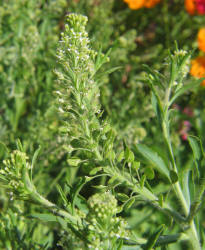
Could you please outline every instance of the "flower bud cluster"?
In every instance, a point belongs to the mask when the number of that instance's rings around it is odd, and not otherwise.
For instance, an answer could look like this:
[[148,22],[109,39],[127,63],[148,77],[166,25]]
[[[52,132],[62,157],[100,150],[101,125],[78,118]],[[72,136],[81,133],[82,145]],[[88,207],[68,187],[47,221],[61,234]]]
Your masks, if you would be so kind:
[[187,51],[183,50],[176,50],[172,56],[171,57],[172,76],[173,81],[173,85],[176,86],[178,87],[176,88],[180,88],[183,80],[187,75],[189,72],[190,60],[190,56]]
[[98,193],[92,196],[88,201],[89,206],[91,211],[92,211],[92,214],[96,214],[98,218],[99,217],[109,217],[114,215],[117,211],[117,201],[114,196],[109,193],[110,192],[106,192],[102,194],[100,193]]
[[189,71],[190,61],[190,56],[188,57],[186,57],[188,53],[186,52],[188,51],[182,50],[177,50],[176,52],[175,50],[174,56],[177,61],[177,63],[179,67],[180,70],[179,75],[181,72],[182,78],[185,78],[187,75]]
[[120,217],[115,217],[118,210],[117,205],[117,201],[113,195],[108,192],[102,193],[98,193],[89,198],[88,202],[89,208],[89,212],[86,219],[89,223],[88,228],[89,233],[88,238],[92,243],[87,247],[90,249],[104,249],[104,242],[108,241],[113,242],[120,238],[128,238],[129,234],[126,228],[128,227],[126,222]]
[[73,147],[82,149],[83,153],[91,152],[92,155],[97,155],[98,159],[100,158],[98,151],[98,147],[101,137],[105,133],[103,127],[104,125],[100,123],[99,118],[102,112],[99,100],[100,93],[98,83],[95,79],[95,74],[104,63],[107,62],[108,57],[101,53],[97,53],[90,48],[90,41],[87,33],[85,29],[85,26],[87,22],[87,17],[75,14],[69,14],[67,18],[67,23],[65,26],[65,31],[62,33],[57,52],[57,56],[60,66],[55,72],[58,85],[56,90],[58,111],[64,120],[68,129],[65,133],[69,135],[68,140]]
[[[74,14],[69,14],[67,19],[67,23],[65,26],[65,31],[61,33],[61,39],[58,46],[57,55],[59,62],[62,65],[63,71],[55,70],[55,73],[57,77],[57,81],[59,85],[58,92],[58,104],[60,113],[67,114],[70,108],[69,103],[71,104],[72,108],[76,108],[81,111],[85,111],[87,106],[90,108],[92,108],[94,113],[99,109],[98,104],[98,94],[99,90],[96,84],[92,79],[95,72],[95,58],[97,54],[95,51],[90,48],[90,41],[87,33],[85,29],[85,26],[87,22],[87,17],[85,16]],[[71,94],[73,98],[70,98]]]
[[7,188],[13,191],[12,194],[12,196],[14,191],[14,193],[18,193],[20,194],[24,192],[24,181],[23,181],[25,174],[26,170],[28,170],[30,169],[30,165],[26,162],[27,158],[28,158],[25,153],[17,150],[14,150],[9,159],[3,161],[4,166],[5,167],[0,169],[0,177]]
[[[94,68],[94,64],[93,62],[96,55],[96,52],[89,48],[89,43],[90,43],[87,32],[85,30],[85,26],[87,22],[87,17],[82,15],[70,14],[68,17],[67,22],[68,22],[65,26],[65,31],[61,33],[61,39],[59,47],[57,53],[57,57],[64,68],[64,70],[70,74],[70,70],[75,74],[79,74],[83,80],[87,80],[88,76],[93,73]],[[71,79],[73,77],[70,75]]]

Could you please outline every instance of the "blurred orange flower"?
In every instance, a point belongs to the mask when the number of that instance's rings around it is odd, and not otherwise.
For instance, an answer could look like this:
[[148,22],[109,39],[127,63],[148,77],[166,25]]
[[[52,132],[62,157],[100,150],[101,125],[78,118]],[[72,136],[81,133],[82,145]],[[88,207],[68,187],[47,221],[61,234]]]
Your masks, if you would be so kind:
[[189,14],[194,15],[196,10],[195,5],[195,0],[185,0],[185,8]]
[[145,1],[144,6],[144,7],[148,8],[152,8],[153,7],[161,1],[162,0],[145,0],[144,3]]
[[196,15],[194,14],[198,15],[196,14],[200,15],[204,15],[205,13],[205,0],[185,0],[185,8],[190,15]]
[[200,29],[198,33],[197,40],[198,38],[198,46],[201,51],[205,52],[205,27],[204,27]]
[[[198,78],[205,77],[205,57],[203,56],[199,56],[201,57],[198,57],[191,61],[191,67],[190,74],[193,76]],[[205,86],[205,80],[203,80],[201,84],[203,86]]]
[[128,5],[130,9],[134,9],[135,10],[143,7],[144,6],[144,2],[146,1],[142,0],[124,0],[124,3],[125,1]]
[[144,7],[147,8],[151,8],[153,7],[161,1],[162,0],[124,0],[124,3],[125,1],[128,5],[130,9],[132,9],[136,10]]

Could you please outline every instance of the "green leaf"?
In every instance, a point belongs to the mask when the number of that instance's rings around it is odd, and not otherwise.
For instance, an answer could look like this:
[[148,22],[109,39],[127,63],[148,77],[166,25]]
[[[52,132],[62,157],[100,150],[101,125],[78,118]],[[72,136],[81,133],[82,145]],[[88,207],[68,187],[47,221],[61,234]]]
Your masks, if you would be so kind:
[[102,191],[103,190],[107,191],[108,189],[108,187],[103,185],[94,185],[96,186],[91,186],[97,189]]
[[126,202],[124,206],[124,209],[127,210],[134,204],[135,200],[135,198],[133,197],[129,199],[130,200]]
[[188,206],[189,208],[190,206],[190,198],[189,183],[189,177],[190,171],[186,171],[184,172],[183,173],[182,182],[183,188],[183,192],[185,196]]
[[30,215],[31,217],[39,219],[45,222],[58,222],[57,217],[56,215],[48,214],[35,213]]
[[60,223],[64,230],[67,230],[67,222],[65,220],[58,216],[51,214],[44,214],[38,213],[34,213],[30,215],[32,218],[36,218],[42,221],[47,222],[55,222]]
[[203,149],[201,142],[202,141],[198,138],[194,136],[188,136],[188,141],[192,149],[194,157],[195,160],[197,161],[201,159],[203,155],[204,154]]
[[140,162],[135,161],[131,163],[133,164],[131,165],[133,170],[136,172],[137,172],[140,167]]
[[111,185],[116,182],[116,179],[118,183],[117,177],[115,175],[113,176],[109,179],[108,184]]
[[121,206],[118,206],[117,209],[116,213],[121,213],[122,212],[124,208],[122,204]]
[[[120,69],[122,69],[122,67],[120,66],[116,67],[114,67],[102,73],[98,74],[96,80],[97,80],[106,75],[108,75]],[[97,85],[100,86],[104,84],[102,80],[101,83]]]
[[104,134],[108,133],[111,128],[110,124],[108,122],[103,128],[103,132]]
[[188,136],[188,140],[193,153],[194,162],[195,166],[196,174],[198,177],[198,179],[200,175],[199,171],[199,167],[201,167],[201,160],[203,159],[204,155],[203,147],[202,144],[201,140],[197,137],[193,136]]
[[74,208],[76,200],[76,199],[79,193],[82,188],[89,180],[88,178],[84,177],[80,178],[79,179],[79,180],[77,184],[71,189],[71,195],[72,205],[72,209],[74,212]]
[[6,146],[3,142],[0,141],[0,158],[2,158],[8,154],[9,152],[8,148]]
[[68,201],[66,196],[64,192],[59,184],[57,184],[56,187],[63,201],[65,206],[68,207],[68,205],[70,205],[69,201]]
[[123,161],[121,160],[124,159],[124,151],[122,151],[119,155],[117,159],[118,163],[119,162]]
[[160,77],[163,77],[163,75],[156,71],[153,71],[148,65],[144,64],[143,65],[142,64],[143,68],[146,72],[148,76],[154,85],[157,85],[163,89],[164,89],[164,87],[161,82]]
[[130,197],[123,193],[117,193],[116,195],[117,199],[123,202],[126,202],[129,198]]
[[93,75],[91,76],[93,77],[103,64],[107,62],[109,58],[109,54],[111,53],[111,49],[108,50],[106,54],[104,54],[103,55],[102,50],[101,48],[98,52],[97,57],[95,63],[95,71]]
[[114,151],[112,150],[108,151],[105,155],[105,157],[113,161],[114,161],[116,156]]
[[125,155],[125,160],[128,162],[133,162],[135,158],[134,155],[134,153],[127,147],[126,146]]
[[152,168],[148,167],[147,169],[146,167],[144,174],[146,175],[147,179],[151,179],[150,180],[154,179],[155,175],[154,170]]
[[109,179],[108,183],[109,189],[111,188],[115,188],[117,186],[121,184],[120,180],[118,180],[117,176],[113,176]]
[[97,168],[93,168],[89,173],[90,175],[94,175],[98,172],[102,170],[102,167],[95,167]]
[[183,234],[176,234],[174,235],[167,235],[159,236],[159,237],[155,245],[155,247],[160,246],[165,246],[163,245],[167,246],[169,244],[176,242],[181,239],[182,240],[184,236],[181,235]]
[[143,249],[139,246],[135,245],[136,246],[124,246],[123,245],[122,250],[141,250]]
[[67,222],[62,218],[61,217],[57,217],[57,221],[61,224],[62,227],[65,231],[68,230]]
[[69,158],[71,159],[67,159],[67,163],[71,166],[74,167],[78,166],[78,165],[81,161],[81,159],[77,158]]
[[170,178],[173,184],[177,182],[178,180],[178,176],[176,172],[172,170],[170,172]]
[[32,161],[31,167],[33,170],[34,164],[35,166],[36,161],[41,149],[41,146],[39,146],[37,150],[35,152],[33,156]]
[[143,188],[144,186],[144,184],[146,180],[146,175],[145,176],[144,174],[140,180],[140,187]]
[[154,92],[152,92],[151,100],[152,104],[152,106],[156,114],[157,118],[157,119],[160,125],[161,119],[162,121],[160,109],[159,107],[158,100]]
[[190,83],[185,85],[178,90],[171,99],[169,103],[169,106],[171,106],[176,99],[180,96],[182,95],[187,91],[195,88],[199,86],[202,80],[203,79],[198,79],[194,81],[193,81]]
[[18,138],[16,142],[17,148],[18,150],[22,152],[24,152],[22,144],[20,140]]
[[163,202],[164,198],[163,200],[163,194],[160,194],[159,197],[158,201],[160,206],[163,207]]
[[164,225],[161,225],[157,231],[152,235],[150,236],[147,242],[143,247],[143,249],[147,250],[151,250],[155,245],[155,244],[160,236],[164,229]]
[[164,175],[170,180],[169,176],[169,172],[165,163],[163,159],[154,151],[146,146],[141,144],[137,144],[136,147],[139,153],[156,169],[162,174]]

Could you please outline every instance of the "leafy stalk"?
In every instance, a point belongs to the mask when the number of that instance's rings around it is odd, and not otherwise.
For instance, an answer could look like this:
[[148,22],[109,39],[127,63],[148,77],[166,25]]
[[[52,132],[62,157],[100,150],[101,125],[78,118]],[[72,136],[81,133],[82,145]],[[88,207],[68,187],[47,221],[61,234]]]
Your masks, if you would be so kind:
[[[171,166],[170,175],[172,182],[173,189],[181,204],[183,209],[184,215],[187,217],[189,214],[190,209],[184,195],[179,181],[178,174],[178,167],[177,167],[173,151],[171,139],[170,134],[170,119],[169,115],[170,107],[173,102],[179,95],[178,93],[183,94],[183,82],[182,82],[188,71],[188,67],[189,59],[190,55],[185,51],[181,51],[177,50],[174,55],[169,55],[170,65],[170,76],[168,84],[166,89],[164,93],[164,101],[162,105],[158,100],[158,104],[159,106],[163,105],[163,112],[161,107],[160,111],[163,113],[161,114],[162,120],[162,128],[164,139],[166,144]],[[190,238],[190,242],[193,248],[200,250],[201,248],[200,243],[194,222],[192,217],[190,228],[187,233]],[[152,83],[153,88],[155,89],[154,93],[158,92]],[[155,78],[152,75],[151,81]],[[189,88],[184,87],[184,91]],[[195,207],[196,209],[196,204]]]

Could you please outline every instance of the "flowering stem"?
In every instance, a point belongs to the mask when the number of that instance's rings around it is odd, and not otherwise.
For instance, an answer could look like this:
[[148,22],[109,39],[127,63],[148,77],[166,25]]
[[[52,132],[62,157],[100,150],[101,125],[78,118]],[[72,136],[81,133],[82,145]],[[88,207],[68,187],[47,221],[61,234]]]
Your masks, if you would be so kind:
[[55,214],[68,219],[69,221],[75,225],[77,225],[78,223],[78,227],[81,223],[81,219],[77,215],[73,216],[64,210],[63,210],[59,208],[54,204],[46,199],[38,193],[36,191],[32,193],[31,194],[31,198],[36,202],[42,205],[50,210]]
[[[165,94],[165,99],[164,103],[165,107],[163,119],[164,119],[162,124],[164,137],[167,145],[170,158],[172,165],[173,170],[178,174],[178,170],[174,156],[170,137],[169,124],[169,112],[168,114],[169,106],[169,100],[171,92],[172,83],[170,82],[169,86]],[[177,182],[173,184],[173,188],[177,197],[178,197],[183,208],[184,213],[186,217],[189,215],[189,207],[182,191],[179,181],[177,181]],[[201,248],[196,229],[194,221],[192,221],[190,225],[190,228],[188,232],[189,238],[192,245],[193,249],[200,250]]]

